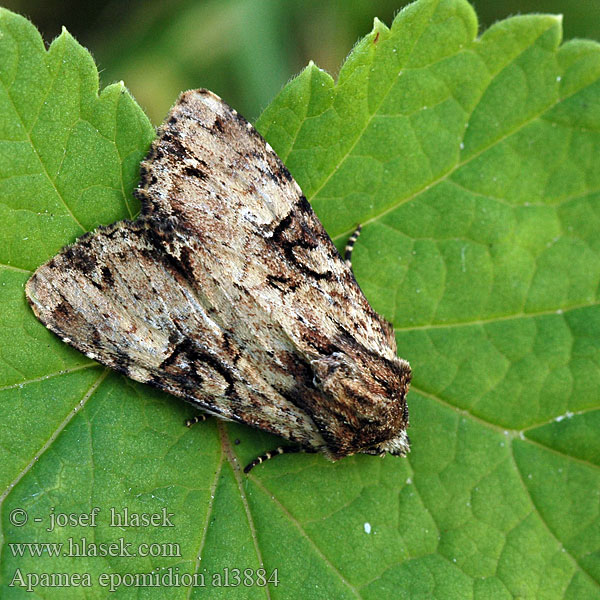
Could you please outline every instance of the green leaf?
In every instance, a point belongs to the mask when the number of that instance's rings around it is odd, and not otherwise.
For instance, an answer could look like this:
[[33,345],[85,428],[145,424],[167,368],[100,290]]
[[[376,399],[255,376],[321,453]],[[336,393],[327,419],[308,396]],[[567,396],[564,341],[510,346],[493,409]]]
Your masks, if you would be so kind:
[[[256,124],[291,169],[339,247],[358,222],[365,226],[354,253],[356,277],[375,308],[395,324],[400,355],[410,360],[415,375],[410,395],[412,453],[407,459],[356,456],[331,464],[318,455],[283,456],[243,476],[238,468],[278,440],[244,426],[210,422],[188,431],[182,421],[193,412],[185,404],[101,368],[56,339],[36,321],[26,305],[22,288],[32,269],[86,230],[136,213],[130,193],[137,179],[137,165],[153,134],[146,118],[121,85],[110,86],[97,96],[97,72],[88,54],[65,32],[46,51],[34,27],[8,11],[0,12],[0,161],[2,260],[0,475],[2,479],[2,598],[33,597],[9,583],[19,573],[90,573],[92,589],[36,587],[37,598],[107,597],[99,577],[127,573],[200,574],[206,587],[194,589],[172,582],[140,589],[124,580],[115,598],[222,598],[600,598],[600,309],[600,47],[582,40],[561,44],[561,20],[552,16],[520,16],[498,23],[478,38],[474,10],[462,0],[420,0],[399,13],[390,29],[378,21],[347,58],[336,82],[312,63],[278,95]],[[144,543],[180,545],[153,547],[161,556],[32,556],[16,557],[15,542],[82,542],[126,542],[133,553]],[[212,577],[229,569],[259,569],[278,573],[279,585],[222,587]],[[135,513],[173,512],[173,527],[110,527],[110,507]],[[100,507],[96,527],[64,525],[49,531],[51,513],[87,513]],[[16,527],[14,509],[25,509],[30,521]]]

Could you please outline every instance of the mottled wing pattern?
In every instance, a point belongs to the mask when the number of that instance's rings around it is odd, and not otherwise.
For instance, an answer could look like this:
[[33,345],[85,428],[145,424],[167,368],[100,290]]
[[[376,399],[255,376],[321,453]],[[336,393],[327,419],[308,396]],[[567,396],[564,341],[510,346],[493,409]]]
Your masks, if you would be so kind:
[[134,378],[183,397],[211,413],[267,430],[335,459],[357,451],[405,453],[408,449],[405,395],[411,374],[407,363],[397,358],[393,329],[374,312],[295,181],[275,153],[250,124],[210,91],[198,90],[184,93],[168,116],[142,167],[142,182],[137,192],[142,202],[142,215],[137,222],[122,222],[87,235],[36,271],[26,289],[37,317],[62,338],[95,359]]
[[[142,184],[138,192],[146,218],[171,241],[170,251],[187,266],[190,275],[204,291],[216,287],[215,293],[236,295],[240,288],[285,331],[299,351],[314,359],[332,345],[351,340],[391,360],[397,355],[393,330],[371,307],[358,286],[350,268],[343,260],[286,167],[252,125],[213,93],[206,90],[193,90],[183,94],[161,128],[148,158],[142,165]],[[246,319],[246,311],[238,311]]]
[[[205,410],[223,418],[241,421],[280,435],[310,448],[319,448],[323,441],[310,418],[274,390],[254,369],[252,359],[269,361],[269,356],[256,347],[252,358],[211,316],[204,300],[164,252],[144,223],[123,221],[84,236],[37,270],[27,284],[27,296],[37,317],[62,339],[92,358],[143,383],[147,383],[184,398]],[[290,385],[294,375],[285,372],[282,365],[280,377]]]
[[[227,331],[247,350],[255,345],[275,351],[270,360],[253,359],[256,371],[314,419],[334,456],[346,454],[354,447],[354,437],[348,437],[349,429],[359,430],[355,397],[338,398],[336,402],[310,390],[315,361],[339,352],[350,357],[358,365],[372,366],[373,358],[396,361],[396,345],[392,327],[375,313],[362,293],[349,266],[343,260],[289,171],[252,125],[213,93],[203,89],[184,93],[167,118],[142,168],[142,183],[138,191],[144,215],[182,271],[197,288]],[[294,373],[303,386],[283,384],[274,362],[282,363],[288,373]],[[397,393],[397,380],[382,376],[379,382],[389,400]],[[261,339],[267,330],[276,341]],[[398,406],[390,401],[389,408],[398,411]],[[389,417],[398,426],[398,416]]]

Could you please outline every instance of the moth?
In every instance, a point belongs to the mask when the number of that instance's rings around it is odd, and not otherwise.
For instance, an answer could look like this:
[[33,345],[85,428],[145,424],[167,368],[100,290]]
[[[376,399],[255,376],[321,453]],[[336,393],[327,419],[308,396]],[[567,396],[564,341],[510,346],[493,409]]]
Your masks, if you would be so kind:
[[397,357],[393,328],[372,309],[356,282],[349,260],[358,232],[351,238],[344,261],[286,167],[253,126],[212,92],[202,89],[183,92],[169,114],[141,167],[141,182],[135,193],[143,205],[138,219],[121,221],[84,235],[35,271],[26,286],[26,296],[37,318],[60,338],[93,359],[138,381],[181,397],[205,413],[265,430],[293,442],[255,459],[245,471],[275,454],[300,451],[320,452],[333,461],[355,453],[404,455],[409,451],[407,396],[411,374],[408,362]]

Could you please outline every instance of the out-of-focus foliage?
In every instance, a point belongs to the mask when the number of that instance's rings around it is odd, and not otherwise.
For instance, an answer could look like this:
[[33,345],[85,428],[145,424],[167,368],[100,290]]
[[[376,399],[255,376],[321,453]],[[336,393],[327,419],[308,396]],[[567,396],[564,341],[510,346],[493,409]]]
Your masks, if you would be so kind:
[[[335,75],[353,42],[371,28],[373,15],[377,15],[383,22],[390,23],[395,13],[407,3],[400,0],[182,0],[89,1],[68,0],[7,0],[3,5],[29,17],[40,29],[48,42],[58,35],[62,24],[92,52],[99,66],[103,86],[122,79],[154,122],[159,124],[181,90],[194,87],[207,87],[218,93],[250,119],[254,120],[286,82],[312,59],[320,67]],[[565,38],[580,37],[600,39],[600,0],[473,0],[483,30],[499,19],[513,14],[537,12],[564,14],[565,18]]]

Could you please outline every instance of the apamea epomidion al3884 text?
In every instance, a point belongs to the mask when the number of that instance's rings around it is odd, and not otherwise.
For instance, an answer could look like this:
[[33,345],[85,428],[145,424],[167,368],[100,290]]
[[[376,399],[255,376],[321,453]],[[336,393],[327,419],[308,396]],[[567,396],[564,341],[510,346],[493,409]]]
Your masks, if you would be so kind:
[[353,277],[349,257],[356,235],[351,238],[344,261],[283,163],[250,123],[210,91],[198,90],[183,93],[163,124],[141,169],[141,184],[136,193],[142,204],[141,216],[135,221],[122,221],[86,234],[38,269],[28,282],[25,291],[35,314],[53,332],[86,355],[136,380],[184,398],[206,413],[253,426],[289,439],[294,444],[267,454],[302,450],[322,453],[332,461],[355,453],[404,455],[409,449],[406,397],[411,373],[407,362],[397,357],[393,328],[372,309]]

